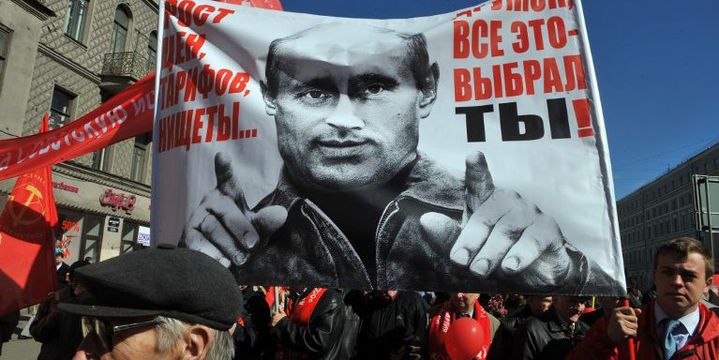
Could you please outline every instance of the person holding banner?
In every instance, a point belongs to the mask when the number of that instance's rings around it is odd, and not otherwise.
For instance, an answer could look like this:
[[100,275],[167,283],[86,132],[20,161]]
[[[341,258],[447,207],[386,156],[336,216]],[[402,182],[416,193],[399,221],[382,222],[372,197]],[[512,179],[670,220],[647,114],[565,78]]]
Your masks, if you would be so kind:
[[267,114],[275,118],[279,151],[284,163],[276,189],[251,210],[245,202],[241,175],[236,173],[227,153],[220,152],[215,155],[216,189],[209,191],[184,227],[182,243],[188,247],[219,255],[239,278],[250,278],[259,283],[272,283],[274,279],[289,279],[289,284],[365,289],[427,289],[451,291],[475,288],[534,293],[581,293],[590,284],[608,289],[617,284],[595,263],[567,241],[555,219],[511,189],[496,187],[483,153],[468,155],[464,182],[453,177],[437,163],[418,151],[419,122],[430,115],[438,91],[439,67],[430,62],[424,34],[409,34],[353,23],[321,24],[271,43],[267,56],[266,81],[261,84]]
[[[573,360],[612,359],[692,359],[699,360],[719,358],[719,316],[701,303],[702,296],[706,294],[712,282],[711,277],[714,265],[710,251],[699,241],[686,237],[680,237],[664,244],[656,251],[654,263],[654,280],[657,291],[657,298],[640,309],[627,306],[615,308],[612,312],[595,323],[583,341],[568,355],[567,359]],[[636,354],[630,354],[626,341],[631,338],[635,338]]]

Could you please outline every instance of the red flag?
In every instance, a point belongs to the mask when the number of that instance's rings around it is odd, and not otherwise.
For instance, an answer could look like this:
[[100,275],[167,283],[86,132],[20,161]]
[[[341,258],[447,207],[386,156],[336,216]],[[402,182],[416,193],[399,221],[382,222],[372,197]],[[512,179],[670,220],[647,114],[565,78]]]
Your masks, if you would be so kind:
[[[26,307],[43,301],[49,292],[58,287],[54,259],[54,236],[53,229],[57,223],[58,217],[52,188],[50,167],[44,167],[24,174],[19,177],[0,217],[0,315]],[[46,113],[40,128],[40,133],[48,130],[48,117]]]

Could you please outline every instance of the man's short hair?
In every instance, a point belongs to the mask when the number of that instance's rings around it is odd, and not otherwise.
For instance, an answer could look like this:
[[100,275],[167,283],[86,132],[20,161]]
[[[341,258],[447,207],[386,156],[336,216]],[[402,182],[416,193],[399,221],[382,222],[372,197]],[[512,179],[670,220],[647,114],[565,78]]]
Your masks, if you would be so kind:
[[[407,44],[407,54],[408,65],[413,75],[418,90],[425,91],[429,90],[436,86],[439,74],[438,69],[436,65],[430,65],[426,39],[423,33],[411,34],[401,33],[389,29],[381,28],[376,28],[381,32],[385,33],[391,36],[396,36],[404,40]],[[265,76],[267,80],[267,90],[269,95],[273,97],[277,96],[279,84],[279,70],[284,64],[283,58],[280,53],[280,48],[282,44],[288,41],[300,38],[308,31],[314,28],[313,27],[287,37],[273,40],[270,45],[267,57],[267,64],[265,72]]]
[[703,244],[703,243],[695,239],[688,237],[679,237],[661,245],[656,252],[654,260],[654,270],[656,271],[658,263],[658,257],[663,254],[669,254],[669,253],[677,255],[680,259],[685,260],[690,253],[697,253],[703,256],[705,264],[705,275],[707,279],[711,277],[714,272],[714,263],[710,251]]
[[[156,329],[157,338],[156,351],[159,353],[168,353],[172,351],[172,348],[182,341],[185,335],[187,328],[190,324],[179,320],[162,316],[156,317],[160,322]],[[233,359],[235,352],[233,338],[228,330],[223,330],[209,329],[213,334],[213,340],[208,346],[208,348],[206,360],[229,360]]]

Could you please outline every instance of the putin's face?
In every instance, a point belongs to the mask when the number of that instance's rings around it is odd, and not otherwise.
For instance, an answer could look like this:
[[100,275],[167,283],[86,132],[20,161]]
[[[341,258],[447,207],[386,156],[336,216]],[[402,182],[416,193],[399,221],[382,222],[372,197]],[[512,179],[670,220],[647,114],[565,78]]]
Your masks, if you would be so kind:
[[407,40],[393,33],[357,25],[336,24],[312,28],[282,41],[274,54],[280,59],[274,93],[263,88],[267,113],[275,117],[280,153],[290,175],[304,186],[328,192],[353,191],[386,183],[406,165],[416,158],[419,119],[428,117],[436,92],[419,90],[410,65]]

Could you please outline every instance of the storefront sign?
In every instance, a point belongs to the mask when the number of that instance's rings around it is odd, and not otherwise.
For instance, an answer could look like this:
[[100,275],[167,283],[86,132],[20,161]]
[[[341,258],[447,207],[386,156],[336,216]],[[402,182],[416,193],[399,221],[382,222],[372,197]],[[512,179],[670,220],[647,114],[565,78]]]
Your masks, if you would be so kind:
[[112,189],[107,189],[100,197],[100,204],[103,206],[107,206],[111,207],[114,212],[119,208],[125,210],[128,214],[134,209],[136,200],[136,195],[131,195],[127,196],[124,194],[120,194],[114,193]]
[[52,182],[52,184],[53,188],[74,193],[78,193],[79,192],[79,188],[78,187],[66,184],[63,182]]
[[143,226],[139,226],[138,231],[138,235],[137,242],[139,245],[146,246],[150,247],[150,228],[148,227]]
[[113,232],[118,232],[119,227],[120,223],[120,219],[117,217],[109,217],[108,222],[108,228],[107,226],[108,231]]

